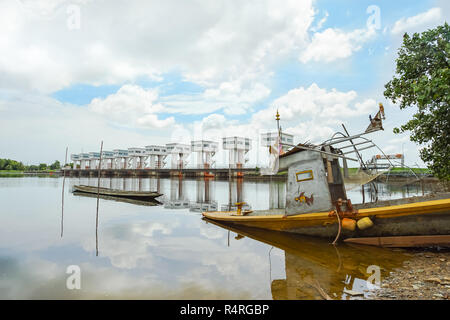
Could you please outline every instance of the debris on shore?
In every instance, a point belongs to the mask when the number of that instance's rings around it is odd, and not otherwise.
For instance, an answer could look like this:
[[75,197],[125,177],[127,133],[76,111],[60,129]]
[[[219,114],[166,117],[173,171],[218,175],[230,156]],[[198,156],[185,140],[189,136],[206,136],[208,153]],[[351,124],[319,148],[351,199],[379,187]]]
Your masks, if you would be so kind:
[[403,267],[395,270],[386,278],[381,280],[381,287],[375,290],[368,295],[368,299],[385,300],[450,300],[450,250],[444,251],[428,251],[412,252],[412,258],[404,263]]

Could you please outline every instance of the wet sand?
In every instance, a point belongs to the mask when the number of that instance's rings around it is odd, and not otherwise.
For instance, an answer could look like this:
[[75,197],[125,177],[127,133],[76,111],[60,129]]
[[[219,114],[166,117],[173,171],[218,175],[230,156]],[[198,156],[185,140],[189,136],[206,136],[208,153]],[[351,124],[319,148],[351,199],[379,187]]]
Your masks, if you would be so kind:
[[404,262],[403,267],[392,270],[388,277],[381,279],[381,288],[374,291],[368,297],[369,299],[384,300],[450,300],[450,249],[444,249],[440,250],[408,250],[407,253],[411,258]]

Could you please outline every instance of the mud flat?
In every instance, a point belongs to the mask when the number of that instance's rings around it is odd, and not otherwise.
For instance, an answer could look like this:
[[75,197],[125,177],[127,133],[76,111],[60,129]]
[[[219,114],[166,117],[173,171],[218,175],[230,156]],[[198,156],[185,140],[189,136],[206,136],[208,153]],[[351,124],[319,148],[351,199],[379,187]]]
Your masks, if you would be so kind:
[[428,251],[422,250],[406,251],[411,255],[411,259],[404,262],[403,267],[393,270],[387,278],[381,280],[381,288],[374,291],[368,295],[368,299],[385,300],[450,300],[450,249]]

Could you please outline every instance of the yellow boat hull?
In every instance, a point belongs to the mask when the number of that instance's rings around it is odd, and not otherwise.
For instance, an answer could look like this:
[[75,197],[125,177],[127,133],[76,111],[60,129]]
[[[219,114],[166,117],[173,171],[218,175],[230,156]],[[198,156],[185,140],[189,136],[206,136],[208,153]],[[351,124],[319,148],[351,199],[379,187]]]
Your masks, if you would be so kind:
[[[351,231],[347,230],[342,231],[343,237],[392,236],[409,235],[450,234],[450,199],[443,199],[439,200],[425,201],[420,202],[363,209],[359,210],[353,219],[357,220],[368,216],[374,222],[374,226],[368,229]],[[338,221],[336,216],[329,216],[329,212],[310,213],[292,216],[286,216],[275,209],[272,214],[260,215],[256,214],[246,215],[237,215],[235,211],[203,212],[203,216],[208,219],[232,224],[278,231],[291,232],[307,235],[330,237],[336,236],[338,228]]]

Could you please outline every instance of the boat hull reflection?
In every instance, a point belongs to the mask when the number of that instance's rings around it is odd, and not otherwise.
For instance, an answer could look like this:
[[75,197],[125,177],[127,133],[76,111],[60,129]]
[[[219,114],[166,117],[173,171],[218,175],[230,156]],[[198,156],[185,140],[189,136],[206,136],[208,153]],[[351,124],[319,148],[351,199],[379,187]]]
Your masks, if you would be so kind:
[[[322,239],[275,231],[264,230],[257,228],[230,225],[205,218],[203,220],[238,234],[237,239],[247,237],[280,249],[284,251],[286,279],[273,279],[270,284],[273,299],[278,300],[302,300],[321,299],[325,297],[319,293],[321,289],[333,299],[347,299],[351,297],[344,291],[357,289],[359,290],[368,289],[367,281],[371,275],[371,270],[379,268],[381,279],[389,274],[392,269],[401,267],[409,256],[401,251],[394,251],[382,248],[343,244],[335,247]],[[365,292],[366,296],[370,291]]]

